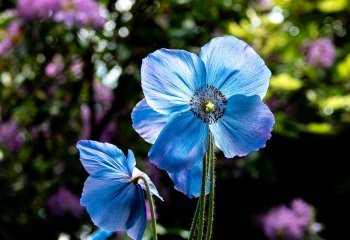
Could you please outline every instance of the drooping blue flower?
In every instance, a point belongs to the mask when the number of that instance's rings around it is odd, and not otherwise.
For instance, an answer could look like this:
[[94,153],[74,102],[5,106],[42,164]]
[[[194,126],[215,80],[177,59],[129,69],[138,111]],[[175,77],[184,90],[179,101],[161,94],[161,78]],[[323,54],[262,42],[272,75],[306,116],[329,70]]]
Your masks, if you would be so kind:
[[103,229],[111,232],[120,231],[127,231],[128,236],[137,240],[141,239],[146,227],[147,218],[146,220],[145,198],[144,191],[147,188],[142,180],[134,181],[139,176],[143,176],[149,183],[152,194],[163,200],[148,176],[135,167],[136,162],[133,152],[129,149],[127,159],[121,150],[112,144],[86,140],[82,140],[77,143],[77,147],[80,152],[80,160],[86,170],[90,175],[84,185],[81,201],[81,205],[86,206],[88,212],[94,224]]
[[202,175],[202,160],[208,147],[209,131],[212,133],[216,146],[223,151],[226,157],[243,156],[265,146],[266,142],[270,137],[274,121],[273,115],[269,109],[262,101],[267,91],[271,74],[264,62],[252,48],[242,41],[232,36],[214,38],[202,48],[199,56],[183,50],[176,50],[160,49],[143,59],[141,73],[143,90],[145,97],[133,110],[132,117],[134,129],[147,141],[153,145],[149,153],[149,158],[151,162],[168,172],[175,184],[175,188],[184,193],[190,197],[199,196],[200,190],[200,179]]

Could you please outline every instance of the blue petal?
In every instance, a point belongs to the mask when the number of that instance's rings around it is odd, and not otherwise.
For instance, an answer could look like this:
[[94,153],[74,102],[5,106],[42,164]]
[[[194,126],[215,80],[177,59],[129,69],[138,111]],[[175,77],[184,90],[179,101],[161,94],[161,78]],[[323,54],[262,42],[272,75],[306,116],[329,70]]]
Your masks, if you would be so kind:
[[104,229],[99,229],[96,231],[87,238],[86,240],[107,240],[113,233],[114,232],[103,230]]
[[[141,171],[137,168],[135,167],[132,174],[133,178],[136,178],[138,176],[143,176],[147,181],[149,185],[151,193],[155,196],[159,198],[159,199],[163,201],[163,199],[160,195],[154,184],[148,176],[148,175]],[[143,180],[139,179],[138,182],[138,183],[146,192],[146,186]]]
[[232,36],[225,37],[218,37],[213,39],[201,48],[200,57],[205,64],[207,75],[207,83],[216,87],[225,95],[227,99],[234,95],[239,94],[245,95],[247,96],[258,95],[262,98],[264,97],[268,88],[271,72],[266,66],[264,62],[256,52],[248,45],[244,42]]
[[162,130],[169,118],[168,115],[161,114],[152,109],[148,104],[144,98],[136,106],[133,110],[132,115],[133,128],[135,129],[138,134],[148,142],[152,144],[155,142],[159,134]]
[[88,212],[95,225],[109,231],[127,231],[127,222],[131,213],[131,209],[138,197],[138,187],[130,181],[121,181],[124,179],[114,179],[102,180],[90,176],[86,181],[84,185],[81,201],[81,205],[86,206]]
[[144,191],[140,188],[138,188],[138,196],[136,201],[135,201],[131,211],[130,217],[127,223],[128,228],[127,233],[129,237],[135,240],[141,240],[145,230],[147,221],[145,202]]
[[148,104],[156,111],[163,114],[168,114],[177,112],[181,112],[190,108],[189,104],[190,100],[193,95],[195,90],[201,86],[205,85],[206,71],[203,63],[197,55],[181,50],[176,50],[160,49],[149,55],[143,60],[141,69],[142,85],[143,91]]
[[267,140],[271,137],[271,133],[274,122],[274,117],[269,109],[261,100],[259,96],[248,97],[243,95],[236,95],[228,100],[227,110],[224,116],[217,123],[210,125],[210,129],[214,137],[216,145],[223,151],[225,156],[231,158],[237,156],[243,156],[253,151],[256,151],[260,148],[265,147]]
[[127,160],[128,170],[131,177],[133,172],[133,171],[136,165],[136,160],[133,152],[129,149],[128,151]]
[[77,143],[77,147],[80,152],[80,160],[88,173],[92,176],[99,178],[112,178],[116,176],[130,176],[127,165],[125,156],[121,150],[115,146],[111,144],[107,143],[102,143],[94,141],[86,140],[82,140]]
[[158,137],[155,143],[152,147],[149,153],[149,157],[150,161],[162,169],[172,173],[182,171],[193,167],[197,162],[202,160],[208,146],[208,125],[201,120],[195,117],[191,111],[184,112],[172,115],[172,116]]
[[[202,161],[198,161],[198,163],[190,169],[175,173],[168,173],[171,179],[173,180],[175,189],[183,193],[189,197],[191,198],[200,196],[201,189],[202,173],[203,172],[202,167]],[[208,175],[206,186],[206,194],[208,194],[209,193],[210,185],[209,177]]]

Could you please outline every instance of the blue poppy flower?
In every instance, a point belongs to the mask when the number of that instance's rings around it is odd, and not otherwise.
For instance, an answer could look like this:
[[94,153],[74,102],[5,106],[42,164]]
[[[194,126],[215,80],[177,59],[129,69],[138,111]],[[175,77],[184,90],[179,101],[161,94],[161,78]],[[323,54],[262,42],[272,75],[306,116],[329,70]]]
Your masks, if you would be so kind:
[[232,36],[214,38],[201,49],[199,56],[183,50],[176,50],[160,49],[149,55],[143,60],[141,70],[142,86],[145,97],[133,110],[132,117],[134,129],[147,141],[153,145],[149,153],[149,158],[151,162],[168,172],[175,184],[175,188],[181,191],[190,197],[199,196],[200,190],[200,179],[202,175],[202,160],[208,148],[209,131],[212,133],[216,146],[223,151],[226,157],[243,156],[265,146],[266,142],[270,137],[274,121],[273,115],[267,106],[261,100],[267,92],[271,73],[263,61],[252,48],[242,41]]
[[146,227],[147,218],[146,220],[145,198],[144,191],[146,187],[143,181],[139,179],[136,184],[135,179],[139,176],[143,176],[149,183],[152,194],[163,200],[148,176],[135,167],[136,162],[133,152],[129,149],[127,159],[121,150],[112,144],[86,140],[82,140],[77,143],[77,147],[80,152],[80,160],[86,170],[90,175],[85,182],[80,203],[85,206],[94,224],[103,229],[111,232],[120,231],[127,231],[128,236],[137,240],[141,239]]

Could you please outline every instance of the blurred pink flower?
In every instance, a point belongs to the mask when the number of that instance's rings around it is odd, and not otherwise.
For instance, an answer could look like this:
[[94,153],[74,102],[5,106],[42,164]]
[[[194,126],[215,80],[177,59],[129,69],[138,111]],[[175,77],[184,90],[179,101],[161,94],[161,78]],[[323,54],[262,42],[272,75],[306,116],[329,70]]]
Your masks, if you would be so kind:
[[14,152],[15,152],[21,148],[23,144],[23,139],[18,126],[17,122],[15,120],[9,119],[11,120],[5,121],[5,122],[0,120],[0,144],[6,147],[9,151]]
[[[80,139],[89,139],[91,134],[92,127],[90,122],[91,112],[89,106],[88,106],[84,104],[81,108],[82,128]],[[115,122],[111,121],[104,127],[104,128],[98,140],[104,142],[104,141],[109,142],[112,140],[116,133],[116,126]],[[97,124],[99,123],[104,116],[106,112],[106,110],[102,108],[98,108],[96,109],[95,110],[95,120]]]
[[42,20],[51,19],[56,22],[62,23],[69,27],[77,26],[75,27],[84,27],[89,26],[93,27],[97,29],[102,29],[104,25],[105,19],[99,14],[99,10],[100,6],[96,1],[92,0],[18,0],[17,7],[20,17],[25,20],[28,21],[40,19]]
[[312,41],[307,41],[303,44],[302,51],[305,55],[306,56],[306,60],[309,65],[323,67],[331,67],[334,63],[336,54],[336,50],[335,46],[331,40],[327,38],[319,38],[319,39]]
[[47,64],[45,68],[45,73],[47,77],[53,78],[59,75],[64,69],[64,61],[62,56],[60,55],[55,55],[50,63]]
[[269,211],[263,219],[263,229],[266,235],[271,239],[276,239],[280,236],[284,237],[291,240],[299,240],[304,236],[305,227],[301,224],[293,211],[285,206],[279,206]]
[[290,208],[285,205],[281,205],[273,208],[264,215],[259,218],[259,222],[266,236],[270,239],[302,240],[309,228],[314,224],[313,213],[313,207],[300,199],[296,199],[291,202],[291,206]]
[[6,31],[5,37],[0,41],[0,58],[4,56],[8,51],[18,43],[21,38],[22,34],[22,23],[20,20],[16,19],[11,22]]
[[[114,99],[114,94],[112,90],[99,82],[94,82],[93,88],[94,90],[94,95],[93,95],[95,103],[94,109],[95,111],[95,121],[98,125],[100,122],[107,112],[107,111],[111,106]],[[92,128],[90,120],[91,116],[91,111],[88,105],[84,104],[81,107],[82,128],[82,132],[80,138],[81,139],[86,139],[90,138]],[[116,128],[116,124],[112,119],[104,128],[100,136],[99,141],[111,141],[115,135]]]
[[291,208],[301,221],[303,221],[306,225],[311,223],[312,222],[314,210],[313,207],[301,199],[294,199],[291,203]]
[[44,19],[49,17],[58,10],[59,6],[59,2],[62,0],[18,0],[17,3],[17,9],[20,17],[25,20]]
[[59,10],[55,13],[53,17],[54,21],[58,22],[62,22],[64,24],[69,27],[77,26],[78,27],[91,26],[95,28],[99,29],[103,28],[105,20],[99,13],[99,7],[98,3],[93,0],[61,0],[59,6]]
[[107,108],[111,105],[114,98],[114,94],[111,88],[108,87],[99,82],[95,82],[93,87],[94,89],[94,101],[102,105]]
[[76,59],[71,63],[70,67],[70,71],[73,75],[74,77],[79,78],[82,76],[83,66],[84,68],[84,62],[80,59]]

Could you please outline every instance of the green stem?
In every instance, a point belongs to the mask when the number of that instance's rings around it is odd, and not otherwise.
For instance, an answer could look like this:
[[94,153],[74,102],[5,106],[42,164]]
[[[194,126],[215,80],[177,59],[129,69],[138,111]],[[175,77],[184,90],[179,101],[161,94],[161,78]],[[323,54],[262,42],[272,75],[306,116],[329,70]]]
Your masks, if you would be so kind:
[[199,218],[198,233],[197,238],[198,240],[202,240],[202,238],[204,230],[205,210],[206,194],[206,185],[208,169],[207,165],[209,157],[209,156],[208,152],[203,160],[203,168],[202,179],[201,192],[199,202],[200,200],[200,207],[199,214],[200,214]]
[[195,213],[191,226],[189,237],[189,239],[193,239],[194,234],[196,230],[198,221],[199,213],[200,205],[200,201],[198,200],[196,208]]
[[212,134],[210,134],[210,141],[209,146],[210,144],[209,157],[209,164],[210,184],[209,203],[208,214],[207,229],[206,240],[210,240],[212,235],[213,224],[214,220],[215,196],[215,186],[214,182],[215,178],[215,163],[216,159],[214,149],[214,143]]
[[140,178],[144,183],[146,187],[147,198],[149,203],[151,215],[152,223],[152,230],[153,240],[157,240],[157,228],[155,212],[154,208],[154,204],[149,184],[146,178],[142,176],[138,176],[134,178],[134,179],[137,183]]

